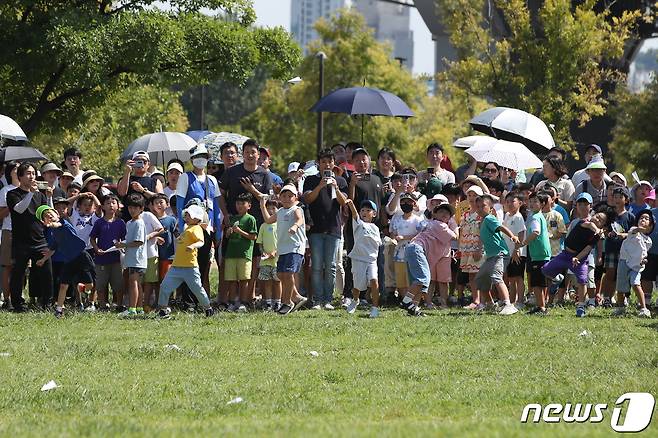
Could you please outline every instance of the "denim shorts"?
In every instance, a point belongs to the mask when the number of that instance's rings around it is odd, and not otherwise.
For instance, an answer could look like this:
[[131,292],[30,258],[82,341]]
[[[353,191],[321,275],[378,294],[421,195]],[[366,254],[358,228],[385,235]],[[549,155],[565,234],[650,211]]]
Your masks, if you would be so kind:
[[426,293],[428,290],[431,279],[431,271],[423,248],[419,244],[411,243],[405,247],[405,260],[407,263],[407,267],[409,282],[410,285],[421,284],[421,292]]
[[290,253],[279,255],[277,263],[277,273],[298,273],[301,269],[303,262],[304,255],[295,253]]

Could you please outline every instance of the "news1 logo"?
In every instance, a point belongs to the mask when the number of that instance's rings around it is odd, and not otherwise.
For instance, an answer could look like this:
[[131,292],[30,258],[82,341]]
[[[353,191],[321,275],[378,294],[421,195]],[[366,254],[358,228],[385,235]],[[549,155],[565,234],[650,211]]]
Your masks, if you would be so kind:
[[[585,404],[579,403],[573,404],[569,403],[565,404],[552,403],[542,407],[540,404],[533,403],[525,406],[521,416],[521,423],[538,423],[542,422],[547,423],[582,423],[586,422],[595,423],[601,423],[604,419],[608,404]],[[610,420],[610,427],[617,432],[640,432],[647,428],[651,421],[655,405],[655,400],[652,394],[646,393],[625,393],[616,400]],[[622,413],[625,413],[622,421]]]

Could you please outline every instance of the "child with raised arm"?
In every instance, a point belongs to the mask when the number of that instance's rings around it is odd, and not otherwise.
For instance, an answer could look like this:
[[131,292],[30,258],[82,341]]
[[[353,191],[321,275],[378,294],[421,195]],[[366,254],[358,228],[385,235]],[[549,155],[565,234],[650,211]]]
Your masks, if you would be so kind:
[[[265,305],[264,310],[269,311],[278,311],[281,305],[281,285],[276,272],[276,268],[278,259],[277,244],[277,222],[271,224],[265,223],[261,224],[256,242],[260,246],[261,260],[259,266],[259,270],[258,279],[261,283]],[[275,216],[278,209],[278,201],[271,199],[266,201],[265,207],[270,216]]]
[[[543,274],[557,284],[563,280],[563,272],[569,269],[575,274],[577,282],[577,298],[576,317],[582,317],[586,316],[585,305],[586,286],[588,282],[588,255],[603,236],[605,227],[609,225],[614,219],[614,210],[605,210],[594,214],[591,218],[580,221],[575,225],[566,237],[564,250],[557,256],[544,265],[542,269]],[[583,192],[576,200],[578,203]]]
[[616,282],[617,296],[616,303],[617,307],[613,313],[616,315],[623,315],[627,309],[624,303],[626,294],[630,292],[631,287],[636,294],[640,308],[638,314],[639,317],[651,318],[651,313],[647,307],[643,290],[641,284],[641,273],[647,261],[648,251],[652,244],[652,240],[649,236],[652,232],[655,226],[654,218],[651,210],[646,209],[638,212],[635,224],[628,232],[627,237],[623,240],[620,251]]
[[374,202],[367,200],[362,201],[358,212],[353,202],[349,199],[345,201],[351,212],[353,220],[354,247],[348,255],[352,260],[353,290],[353,298],[347,308],[349,315],[354,313],[359,303],[360,291],[370,289],[372,304],[369,317],[374,318],[379,317],[379,292],[377,258],[381,241],[379,228],[374,222],[377,217],[378,210]]
[[169,319],[171,311],[168,306],[169,299],[174,290],[184,282],[197,298],[207,317],[213,316],[214,311],[210,305],[208,296],[202,285],[197,255],[198,251],[204,244],[204,237],[203,230],[200,224],[204,217],[204,209],[197,205],[192,205],[183,211],[183,216],[186,226],[182,234],[177,238],[174,259],[161,284],[158,302],[159,311],[158,316],[164,319]]
[[[95,275],[94,264],[89,253],[85,249],[85,242],[78,236],[74,227],[67,220],[61,220],[56,210],[47,205],[42,205],[36,209],[36,216],[46,227],[48,249],[43,252],[43,257],[36,261],[37,266],[42,266],[53,254],[58,253],[63,264],[60,275],[60,284],[56,306],[55,315],[58,319],[63,317],[63,307],[69,285],[76,285],[80,282],[84,284],[85,293],[90,293],[92,289]],[[80,291],[77,298],[81,301]]]
[[298,202],[298,190],[292,183],[283,186],[278,196],[282,207],[277,210],[275,215],[270,215],[266,207],[265,197],[261,195],[260,204],[265,223],[272,224],[276,222],[277,226],[277,251],[279,255],[277,263],[277,276],[281,282],[282,292],[282,305],[277,313],[284,315],[300,308],[306,303],[307,298],[299,294],[295,282],[295,274],[299,272],[302,266],[307,240],[304,213]]

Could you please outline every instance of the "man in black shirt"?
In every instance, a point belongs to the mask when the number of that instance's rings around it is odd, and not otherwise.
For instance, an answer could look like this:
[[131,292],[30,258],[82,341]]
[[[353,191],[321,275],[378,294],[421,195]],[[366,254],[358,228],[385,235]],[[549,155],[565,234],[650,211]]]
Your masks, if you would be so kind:
[[36,211],[38,207],[47,203],[47,197],[38,191],[35,168],[29,163],[22,163],[17,170],[20,185],[7,193],[7,205],[10,211],[12,222],[12,254],[14,261],[10,282],[11,298],[15,312],[22,312],[26,310],[22,293],[26,268],[30,259],[32,263],[30,270],[30,289],[39,292],[39,304],[44,307],[50,304],[53,295],[52,284],[52,270],[50,258],[40,266],[36,262],[43,257],[43,252],[48,250],[43,224],[36,217]]
[[332,310],[333,293],[336,277],[336,255],[341,236],[341,212],[340,207],[345,203],[347,190],[347,183],[344,178],[334,175],[333,171],[335,163],[334,154],[329,148],[319,152],[317,159],[319,174],[309,176],[305,179],[303,189],[303,198],[308,207],[312,223],[309,233],[309,241],[311,252],[312,278],[312,287],[314,294],[314,308],[320,309],[322,305],[328,310]]

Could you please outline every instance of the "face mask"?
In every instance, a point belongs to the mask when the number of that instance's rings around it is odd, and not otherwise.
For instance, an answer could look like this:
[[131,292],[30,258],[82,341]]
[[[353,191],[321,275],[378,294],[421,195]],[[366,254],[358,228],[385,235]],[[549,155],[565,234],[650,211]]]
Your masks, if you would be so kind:
[[196,168],[201,169],[205,168],[208,162],[208,159],[204,158],[194,158],[192,161],[193,166]]
[[407,204],[406,203],[401,205],[401,210],[405,213],[409,213],[413,211],[413,205]]

